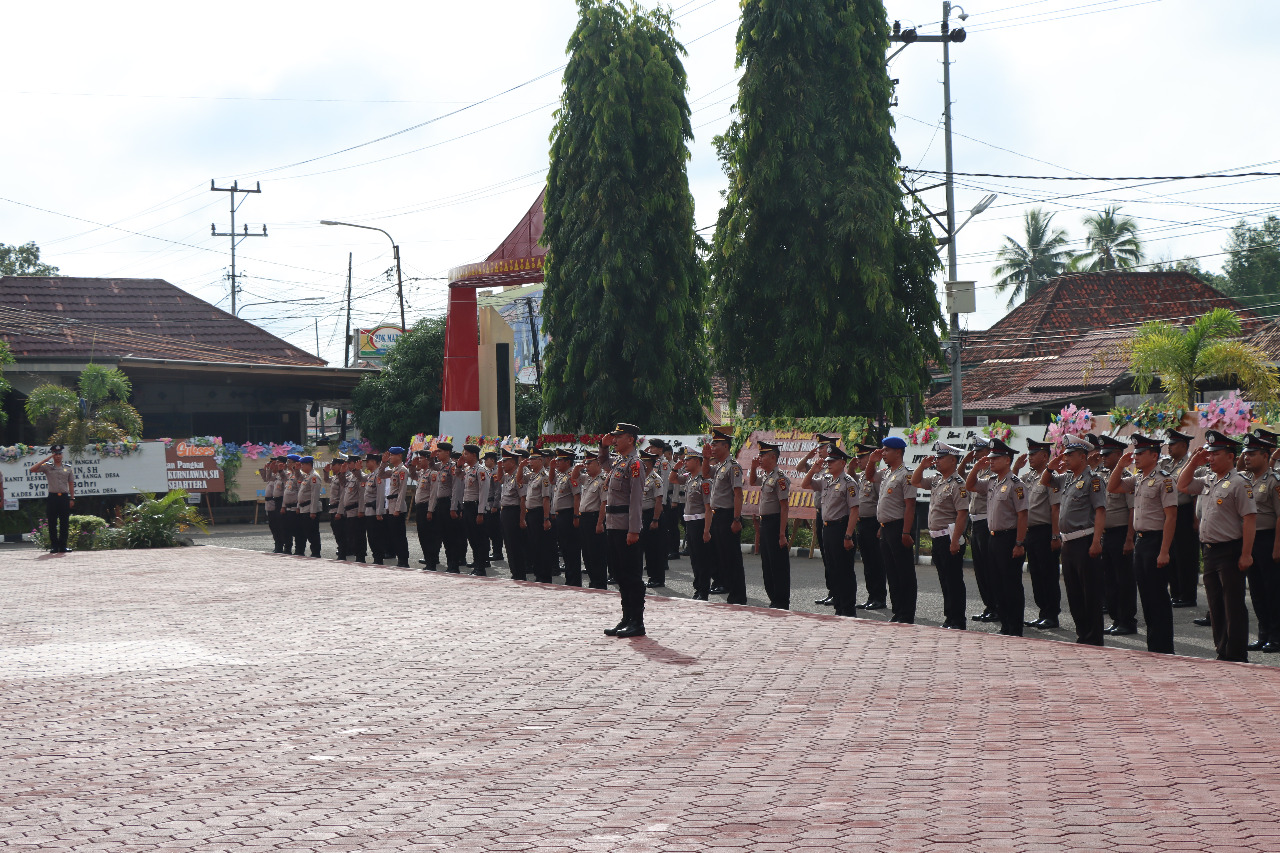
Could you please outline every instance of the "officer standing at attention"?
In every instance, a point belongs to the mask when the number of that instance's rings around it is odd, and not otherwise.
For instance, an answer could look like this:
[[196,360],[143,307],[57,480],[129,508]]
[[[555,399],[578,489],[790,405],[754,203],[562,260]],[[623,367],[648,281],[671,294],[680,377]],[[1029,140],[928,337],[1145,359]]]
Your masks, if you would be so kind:
[[[1133,570],[1134,528],[1132,522],[1133,496],[1128,494],[1118,494],[1107,491],[1105,527],[1102,542],[1103,587],[1105,610],[1111,617],[1113,623],[1103,632],[1108,635],[1127,635],[1136,633],[1137,603],[1137,590]],[[1100,457],[1100,465],[1096,472],[1105,486],[1126,449],[1126,444],[1111,436],[1101,435],[1097,441]]]
[[485,516],[485,529],[490,545],[490,563],[504,559],[503,542],[500,514],[500,504],[503,473],[498,464],[498,452],[491,450],[484,453],[482,461],[490,477],[489,500],[488,505],[484,508]]
[[[965,451],[937,440],[933,448],[934,454],[924,458],[911,475],[912,488],[928,487],[930,491],[928,526],[932,542],[932,558],[937,570],[944,601],[944,621],[941,627],[966,630],[966,591],[963,572],[964,532],[967,528],[969,499],[964,480],[958,472],[958,464]],[[924,472],[931,466],[937,468],[937,474],[925,481]]]
[[63,445],[52,445],[50,455],[32,467],[31,472],[46,476],[48,486],[46,501],[50,541],[50,553],[67,553],[71,550],[67,547],[70,511],[74,506],[75,478],[73,469],[63,463]]
[[488,469],[481,464],[480,458],[481,448],[474,444],[466,444],[464,450],[462,460],[464,467],[461,507],[461,522],[473,554],[473,568],[470,574],[477,576],[485,576],[490,565],[488,536],[485,527],[485,508],[488,504],[491,479]]
[[1061,606],[1061,592],[1059,580],[1059,560],[1060,538],[1058,513],[1060,492],[1040,481],[1049,460],[1052,447],[1050,443],[1028,439],[1028,453],[1019,457],[1011,470],[1019,476],[1024,462],[1030,462],[1031,474],[1025,478],[1028,488],[1028,527],[1025,545],[1029,572],[1032,583],[1033,599],[1038,609],[1037,619],[1023,622],[1025,626],[1046,629],[1058,629]]
[[818,474],[823,465],[813,466],[806,475],[801,488],[815,490],[816,503],[820,505],[823,521],[821,535],[825,541],[822,554],[828,582],[833,586],[833,600],[836,616],[857,617],[857,579],[854,561],[854,535],[858,519],[858,486],[844,469],[849,455],[835,445],[828,445],[824,463],[829,476],[823,477]]
[[323,481],[320,475],[314,471],[314,456],[302,456],[299,461],[301,474],[298,495],[299,532],[295,554],[301,556],[304,552],[304,542],[310,545],[310,557],[319,558],[321,554],[319,515],[323,513],[322,490]]
[[432,566],[438,565],[440,552],[443,547],[447,572],[459,573],[461,559],[458,554],[455,518],[453,514],[452,507],[456,468],[452,455],[452,442],[437,442],[435,450],[436,463],[433,468],[434,490],[432,494],[432,507],[428,517],[432,534],[430,541],[431,551],[424,556]]
[[[975,579],[984,608],[982,613],[972,616],[974,621],[991,623],[1001,621],[999,613],[1000,585],[996,579],[990,553],[990,529],[987,510],[987,495],[967,486],[971,496],[970,517],[972,530],[971,543]],[[991,450],[991,441],[982,435],[974,438],[973,448],[961,462],[961,470],[965,470],[967,465],[973,466],[989,455]],[[980,476],[989,476],[989,465]]]
[[274,541],[274,554],[282,551],[280,525],[280,502],[279,489],[280,483],[277,474],[277,467],[284,457],[271,457],[259,471],[260,476],[264,482],[264,505],[268,526]]
[[285,535],[285,548],[281,553],[303,555],[305,546],[298,508],[298,498],[301,478],[297,469],[302,456],[295,454],[287,454],[285,468],[286,476],[282,504]]
[[346,552],[345,520],[344,513],[347,461],[346,457],[339,456],[323,467],[323,481],[328,489],[331,532],[335,541],[337,561],[345,560]]
[[[1178,504],[1174,480],[1170,472],[1158,470],[1161,441],[1138,434],[1133,434],[1134,450],[1124,454],[1110,472],[1107,485],[1109,495],[1119,493],[1133,496],[1133,521],[1134,531],[1133,574],[1147,628],[1147,649],[1152,652],[1172,654],[1174,650],[1173,608],[1168,593],[1168,567],[1176,532]],[[1138,472],[1130,476],[1124,472],[1136,461]]]
[[593,589],[606,589],[608,573],[607,566],[607,536],[605,532],[605,514],[603,508],[603,500],[607,477],[602,471],[598,457],[598,449],[592,450],[584,450],[585,462],[577,464],[570,473],[579,491],[579,519],[578,530],[581,553],[588,577],[588,586]]
[[[1169,579],[1170,594],[1175,608],[1196,606],[1200,569],[1200,550],[1197,546],[1196,519],[1196,501],[1191,495],[1179,492],[1178,496],[1179,502],[1177,531],[1173,548]],[[1176,481],[1190,461],[1189,450],[1191,437],[1170,428],[1165,436],[1170,458],[1169,471]],[[1191,466],[1194,474],[1196,466]]]
[[[837,447],[841,436],[816,433],[815,438],[818,442],[797,465],[797,473],[807,475],[816,458],[817,470],[814,479],[814,483],[823,483],[830,477],[826,470],[826,459],[830,448]],[[815,510],[814,543],[819,553],[825,556],[825,549],[822,532],[824,527],[820,498],[815,488],[814,503]],[[834,606],[834,591],[835,587],[824,559],[824,567],[827,595],[822,599],[814,600],[815,605]]]
[[791,489],[789,479],[777,468],[781,445],[760,441],[759,453],[752,462],[749,484],[760,488],[758,525],[763,583],[772,608],[789,610],[790,592],[790,549],[787,533]]
[[672,471],[670,477],[672,483],[679,484],[683,489],[685,497],[683,513],[693,580],[693,600],[708,601],[711,584],[711,567],[714,562],[714,553],[704,538],[706,522],[706,496],[703,489],[705,464],[703,456],[689,446],[684,451],[683,469]]
[[[709,494],[710,529],[704,532],[704,542],[710,542],[716,554],[717,575],[727,592],[727,602],[733,604],[746,604],[747,600],[740,538],[743,495],[743,479],[741,467],[731,455],[732,434],[719,429],[714,429],[711,443],[704,447],[704,459],[711,463],[711,480]],[[704,496],[709,491],[704,480]]]
[[867,598],[862,607],[868,610],[886,609],[887,593],[887,580],[879,540],[879,523],[876,517],[876,510],[879,500],[879,488],[874,474],[876,466],[869,460],[878,447],[858,442],[855,446],[856,456],[852,463],[854,476],[859,488],[859,514],[856,535],[857,550],[862,559]]
[[1087,460],[1094,447],[1083,438],[1067,434],[1063,441],[1063,452],[1051,462],[1040,481],[1059,490],[1060,498],[1059,521],[1062,571],[1069,609],[1076,626],[1077,643],[1101,646],[1103,642],[1103,593],[1102,538],[1106,522],[1106,498],[1100,477],[1089,468]]
[[[1204,580],[1214,641],[1219,661],[1248,662],[1248,611],[1245,604],[1245,574],[1252,568],[1257,510],[1252,483],[1245,475],[1235,470],[1235,462],[1241,444],[1214,430],[1205,433],[1207,444],[1189,457],[1178,478],[1178,490],[1189,495],[1204,495],[1199,533],[1204,553]],[[1196,468],[1207,463],[1210,473],[1196,477]]]
[[[386,551],[385,496],[385,487],[383,482],[379,480],[378,472],[381,456],[373,451],[365,455],[365,471],[363,477],[362,508],[363,530],[375,565],[383,565]],[[363,548],[358,552],[363,554]]]
[[413,507],[417,537],[424,557],[418,561],[427,570],[436,570],[438,566],[438,548],[433,561],[431,557],[432,531],[432,512],[434,507],[435,467],[430,450],[424,448],[416,451],[415,456],[408,466],[417,484],[414,494]]
[[1258,640],[1248,645],[1248,651],[1280,652],[1280,580],[1277,576],[1280,545],[1276,540],[1276,521],[1280,506],[1280,479],[1271,467],[1271,462],[1277,450],[1277,444],[1265,430],[1256,430],[1253,434],[1245,436],[1243,458],[1246,473],[1252,482],[1257,510],[1254,545],[1252,552],[1254,562],[1247,575],[1250,597],[1258,623]]
[[575,459],[574,452],[566,448],[561,448],[556,451],[554,480],[552,485],[551,508],[556,543],[565,568],[565,584],[571,586],[582,587],[581,545],[579,540],[581,487],[572,472]]
[[[982,493],[990,532],[989,538],[991,569],[990,582],[996,586],[997,618],[1001,623],[1000,633],[1007,636],[1023,636],[1025,597],[1022,578],[1028,522],[1028,494],[1024,483],[1010,469],[1016,451],[1000,439],[992,439],[984,449],[988,450],[969,472],[966,482],[966,490]],[[992,472],[990,476],[982,476],[988,471]]]
[[886,468],[874,471],[879,492],[877,519],[880,525],[880,547],[888,581],[892,618],[888,621],[910,624],[914,624],[917,595],[917,585],[912,532],[914,528],[916,489],[911,483],[911,476],[903,462],[906,443],[901,437],[891,436],[882,440],[880,449],[870,455],[868,462],[873,465],[885,460]]
[[354,556],[357,562],[365,562],[366,554],[363,524],[360,514],[362,506],[364,482],[361,469],[362,463],[361,457],[355,455],[347,460],[346,484],[343,493],[342,511],[345,521],[346,539],[344,553],[348,556]]
[[517,473],[527,452],[522,450],[503,449],[501,463],[503,470],[500,498],[500,515],[509,571],[513,580],[526,581],[528,571],[526,547],[526,535],[523,529],[523,499]]
[[[474,568],[475,561],[468,563],[466,557],[469,540],[471,533],[463,523],[462,506],[464,496],[466,467],[463,461],[462,451],[455,450],[450,454],[453,465],[453,483],[449,514],[453,545],[455,556],[452,561],[458,572],[463,565]],[[446,539],[446,548],[450,540]]]
[[390,447],[379,470],[379,479],[387,482],[386,507],[386,550],[388,556],[395,555],[397,567],[408,568],[409,554],[406,529],[407,495],[409,474],[408,470],[403,464],[405,449],[399,446]]
[[648,579],[645,586],[651,589],[664,587],[667,567],[667,534],[663,525],[662,518],[665,502],[666,485],[660,469],[662,461],[660,450],[652,448],[641,452],[640,456],[645,473],[645,479],[642,503],[642,522],[641,545]]
[[[639,428],[630,423],[617,423],[613,431],[604,436],[597,458],[608,483],[605,494],[605,524],[608,543],[608,571],[618,582],[622,609],[622,618],[616,627],[605,629],[605,635],[625,638],[645,635],[644,616],[645,590],[642,579],[642,557],[639,543],[642,524],[642,509],[644,485],[644,470],[635,446],[639,435]],[[616,447],[618,454],[615,460],[610,458],[609,447]]]
[[527,488],[525,496],[523,521],[527,536],[527,551],[532,571],[537,582],[549,583],[553,581],[554,567],[554,541],[551,537],[550,500],[548,476],[543,469],[545,458],[541,449],[531,452],[529,459],[529,468],[521,473],[521,481]]

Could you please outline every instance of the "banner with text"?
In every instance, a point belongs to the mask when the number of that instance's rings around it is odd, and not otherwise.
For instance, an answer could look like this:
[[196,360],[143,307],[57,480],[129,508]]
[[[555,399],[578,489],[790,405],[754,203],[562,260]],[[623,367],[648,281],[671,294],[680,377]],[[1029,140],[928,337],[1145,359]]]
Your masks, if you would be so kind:
[[[140,442],[138,449],[126,455],[105,457],[95,453],[88,453],[76,459],[66,455],[63,460],[73,469],[75,477],[75,492],[77,496],[125,494],[148,492],[164,494],[169,490],[164,444],[154,441]],[[4,482],[4,491],[7,498],[43,498],[47,496],[47,478],[30,470],[49,454],[48,447],[38,447],[36,453],[0,467]]]
[[168,473],[168,488],[184,490],[191,493],[220,493],[225,492],[226,483],[222,471],[215,458],[216,448],[212,446],[198,446],[181,440],[173,442],[166,450],[166,466]]

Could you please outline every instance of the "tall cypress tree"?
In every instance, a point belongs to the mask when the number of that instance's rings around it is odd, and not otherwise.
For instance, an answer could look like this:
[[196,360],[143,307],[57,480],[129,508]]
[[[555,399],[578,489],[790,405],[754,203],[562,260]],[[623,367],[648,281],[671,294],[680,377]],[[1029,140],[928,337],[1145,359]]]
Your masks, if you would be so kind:
[[569,42],[562,99],[551,141],[551,162],[545,206],[544,241],[548,248],[542,311],[550,342],[545,356],[544,395],[547,415],[565,429],[599,429],[620,420],[636,421],[651,431],[689,431],[700,422],[709,387],[703,314],[708,275],[695,249],[694,208],[686,171],[691,130],[683,47],[676,41],[668,12],[646,11],[610,0],[578,0],[580,20]]
[[748,381],[755,408],[769,415],[834,415],[878,409],[885,396],[920,396],[927,380],[926,360],[939,357],[938,334],[942,320],[931,275],[940,267],[931,232],[913,224],[896,185],[899,153],[892,139],[891,86],[884,62],[889,32],[882,0],[745,0],[738,39],[738,66],[743,69],[734,123],[715,143],[730,183],[713,242],[711,340],[716,366],[736,390]]

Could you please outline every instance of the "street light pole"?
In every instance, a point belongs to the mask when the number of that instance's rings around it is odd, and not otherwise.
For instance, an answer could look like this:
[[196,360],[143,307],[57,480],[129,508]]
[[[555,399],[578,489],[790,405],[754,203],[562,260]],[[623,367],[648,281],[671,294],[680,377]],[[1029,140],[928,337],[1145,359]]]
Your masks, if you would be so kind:
[[407,331],[405,312],[400,252],[398,245],[388,232],[382,229],[370,226],[335,221],[323,220],[320,224],[328,226],[342,226],[359,228],[378,231],[388,237],[392,244],[396,270],[398,295],[400,312],[401,329]]

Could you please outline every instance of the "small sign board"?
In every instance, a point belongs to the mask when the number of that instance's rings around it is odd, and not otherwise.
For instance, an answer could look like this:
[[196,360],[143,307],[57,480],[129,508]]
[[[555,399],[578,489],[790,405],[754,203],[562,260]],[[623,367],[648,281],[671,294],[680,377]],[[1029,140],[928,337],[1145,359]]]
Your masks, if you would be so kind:
[[226,486],[222,471],[215,458],[216,447],[193,445],[183,440],[173,441],[166,451],[166,464],[169,490],[180,489],[198,495],[205,492],[220,493],[225,492]]
[[388,325],[370,329],[357,329],[357,358],[361,360],[373,360],[380,359],[385,356],[392,345],[404,334],[404,330],[398,327]]

